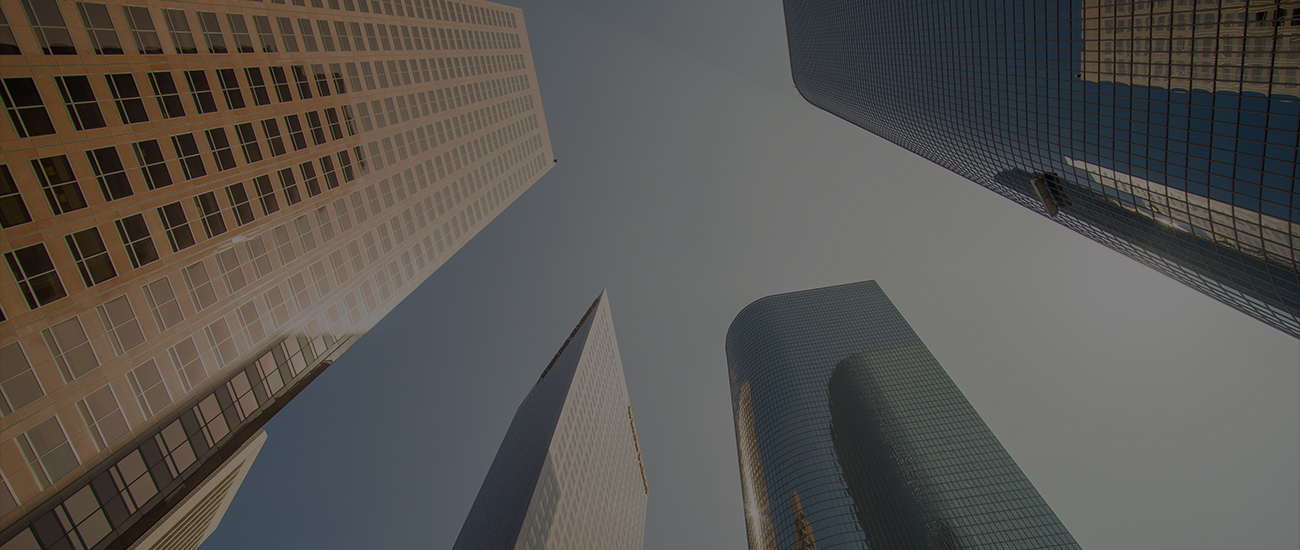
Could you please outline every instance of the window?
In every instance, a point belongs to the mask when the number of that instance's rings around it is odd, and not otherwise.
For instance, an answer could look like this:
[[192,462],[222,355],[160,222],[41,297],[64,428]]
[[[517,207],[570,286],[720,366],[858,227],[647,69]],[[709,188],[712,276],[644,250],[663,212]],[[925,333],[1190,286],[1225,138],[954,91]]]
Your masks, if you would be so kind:
[[234,156],[224,128],[216,128],[205,131],[205,135],[219,172],[234,168],[236,165]]
[[33,33],[45,55],[76,55],[76,51],[62,14],[55,2],[40,0],[33,2],[29,0],[21,0],[21,4],[31,25]]
[[43,243],[39,243],[24,248],[5,253],[6,262],[30,309],[34,309],[53,302],[66,296],[66,292],[57,273],[56,269]]
[[311,21],[307,19],[298,19],[299,30],[303,37],[304,48],[308,52],[317,52],[318,50],[316,39]]
[[346,67],[351,85],[351,90],[356,91],[362,89],[361,81],[357,69],[357,65],[353,62],[348,62]]
[[266,246],[261,235],[260,235],[245,242],[245,249],[249,256],[256,277],[259,278],[270,274],[273,269]]
[[81,130],[100,128],[107,126],[97,103],[94,93],[86,76],[64,76],[55,78],[63,100],[76,129]]
[[125,73],[123,74],[113,74],[105,75],[106,81],[112,94],[121,120],[123,124],[129,124],[148,121],[147,113],[132,74]]
[[[380,88],[385,88],[389,87],[389,82],[388,75],[383,62],[377,61],[374,64],[374,68],[377,75]],[[363,72],[365,67],[363,62]]]
[[115,225],[123,245],[134,268],[138,268],[157,260],[159,256],[152,241],[147,225],[142,214],[136,214],[115,221]]
[[110,16],[107,6],[101,3],[76,2],[77,8],[96,54],[103,55],[111,55],[124,54],[122,46]]
[[285,17],[277,17],[277,23],[284,46],[286,52],[295,53],[299,51],[292,23],[290,19]]
[[127,379],[146,418],[151,417],[173,402],[155,361],[151,359],[128,373]]
[[140,6],[123,6],[123,7],[134,42],[139,54],[162,54],[163,51],[148,9]]
[[142,287],[144,293],[152,315],[158,328],[159,332],[163,332],[179,324],[184,318],[178,302],[167,277],[163,277]]
[[276,45],[269,20],[266,16],[254,15],[253,19],[257,32],[260,44],[264,53],[273,53],[277,51]]
[[302,201],[293,170],[288,168],[277,171],[278,178],[281,184],[286,203],[290,206]]
[[105,385],[100,389],[77,402],[77,407],[95,443],[98,450],[102,451],[118,439],[128,433],[130,429],[121,411],[117,400],[109,385]]
[[43,101],[32,78],[4,78],[0,94],[10,118],[19,137],[23,138],[54,134],[55,128],[44,106]]
[[78,467],[80,462],[66,435],[56,415],[50,417],[13,439],[19,447],[30,470],[42,490],[50,486]]
[[321,191],[314,165],[310,161],[299,164],[299,168],[302,175],[308,196],[315,196],[321,193]]
[[173,181],[156,139],[133,143],[132,147],[145,179],[148,188],[152,190],[172,185]]
[[338,219],[341,233],[350,230],[351,225],[346,202],[342,198],[333,203],[335,214]]
[[88,288],[116,276],[116,272],[97,228],[93,227],[65,236],[65,240],[83,281]]
[[86,152],[87,158],[95,175],[105,202],[127,197],[134,195],[129,179],[115,147],[111,146]]
[[335,108],[329,108],[324,110],[327,123],[328,121],[331,139],[336,140],[344,138],[342,128]]
[[305,99],[311,99],[313,96],[305,67],[302,65],[293,65],[291,68],[300,98]]
[[339,94],[343,94],[347,92],[341,66],[339,63],[330,63],[330,71],[332,75],[334,84],[335,92]]
[[249,199],[246,193],[243,183],[236,183],[225,187],[226,195],[235,219],[236,225],[240,226],[250,223],[254,220],[254,216]]
[[0,228],[6,228],[30,222],[32,219],[7,165],[0,165]]
[[267,138],[272,157],[285,154],[286,150],[283,143],[276,119],[267,119],[261,121],[262,128]]
[[197,211],[198,210],[204,231],[207,237],[211,238],[226,232],[226,225],[213,191],[195,196],[194,200]]
[[334,41],[332,36],[329,21],[319,20],[316,22],[321,38],[322,48],[327,52],[334,52],[335,50]]
[[274,66],[269,68],[277,95],[278,102],[288,102],[293,100],[288,82],[287,75],[283,67],[278,66]]
[[231,29],[233,41],[239,53],[254,53],[255,51],[249,31],[243,16],[240,14],[227,14],[227,20]]
[[4,13],[0,10],[0,55],[21,55],[21,50]]
[[188,391],[201,381],[207,378],[207,372],[192,337],[189,337],[167,350],[175,369],[178,374],[183,387]]
[[[336,21],[334,24],[334,28],[338,37],[338,42],[339,50],[343,52],[350,52],[352,49],[349,40],[349,34],[347,24],[343,22]],[[360,36],[356,36],[359,52],[364,48],[360,48],[361,40]]]
[[245,107],[244,99],[238,83],[235,71],[232,69],[217,69],[217,74],[228,109],[241,109]]
[[253,178],[253,185],[258,196],[260,205],[265,216],[278,211],[279,208],[269,176],[264,174]]
[[304,253],[311,252],[316,246],[315,238],[311,228],[311,225],[306,216],[302,216],[294,220],[295,228],[299,237],[300,245],[302,246]]
[[187,180],[197,178],[206,175],[206,169],[202,161],[197,144],[192,134],[181,134],[171,137],[174,149],[181,163],[183,174]]
[[324,65],[322,64],[313,64],[311,68],[318,94],[322,97],[325,97],[331,95],[328,76],[325,72]]
[[180,202],[175,202],[156,209],[173,252],[178,252],[195,244],[195,240],[189,227],[187,217]]
[[216,254],[217,263],[221,271],[228,293],[233,294],[247,285],[247,281],[239,261],[238,255],[235,249],[231,248]]
[[117,355],[134,348],[145,341],[144,335],[131,305],[127,297],[123,295],[97,307],[97,312]]
[[40,332],[52,356],[65,383],[69,382],[88,373],[100,365],[78,317],[75,316]]
[[327,242],[334,237],[334,231],[332,222],[327,208],[323,207],[315,210],[314,213],[317,224],[321,232],[323,242]]
[[215,13],[211,12],[196,12],[204,39],[210,53],[217,54],[223,54],[228,52],[226,43],[220,27],[219,21]]
[[185,111],[179,96],[179,92],[170,73],[165,71],[148,73],[149,80],[160,109],[165,119],[185,116]]
[[59,155],[30,161],[43,189],[52,212],[57,215],[85,208],[87,204],[65,155]]
[[250,86],[250,90],[253,97],[254,104],[258,106],[266,105],[270,104],[270,100],[260,68],[253,67],[245,69],[245,73]]
[[177,53],[182,54],[193,54],[198,53],[197,47],[192,35],[188,22],[183,10],[177,9],[164,9],[162,10],[169,32],[170,36]]
[[34,401],[45,394],[21,346],[17,341],[0,347],[0,364],[6,365],[5,372],[0,377],[0,397],[0,416],[6,416]]
[[326,139],[319,112],[315,111],[310,111],[305,114],[311,131],[312,139],[314,145],[321,145],[326,143]]
[[355,179],[355,175],[349,153],[345,150],[337,153],[342,173],[346,182],[350,182]]
[[306,148],[306,142],[301,123],[299,119],[298,115],[287,115],[284,118],[291,142],[295,150],[301,150]]
[[203,262],[201,261],[182,269],[182,276],[196,311],[200,311],[216,303],[216,295]]
[[235,126],[235,130],[247,163],[259,162],[263,158],[253,127],[251,123],[243,123]]
[[286,225],[280,225],[272,230],[272,234],[275,241],[276,251],[282,265],[285,265],[295,259],[296,254],[293,248],[289,231]]
[[347,130],[348,136],[355,136],[357,132],[351,105],[343,105],[341,108],[344,124]]
[[368,217],[365,207],[365,201],[363,200],[360,192],[353,192],[349,197],[351,202],[354,214],[357,220],[358,224],[363,223]]
[[185,71],[186,80],[196,107],[200,114],[216,112],[217,110],[209,82],[206,76],[206,72],[202,70]]

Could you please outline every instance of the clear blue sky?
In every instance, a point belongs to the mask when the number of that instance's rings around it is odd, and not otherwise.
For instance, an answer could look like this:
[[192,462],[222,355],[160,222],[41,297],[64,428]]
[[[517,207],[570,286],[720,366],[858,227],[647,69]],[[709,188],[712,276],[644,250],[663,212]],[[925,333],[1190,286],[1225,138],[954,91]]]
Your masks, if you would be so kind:
[[645,548],[741,550],[746,545],[723,342],[727,326],[745,304],[768,294],[876,278],[1083,547],[1109,549],[1298,548],[1300,536],[1300,343],[804,102],[791,83],[780,3],[709,0],[645,2],[548,0],[512,3],[523,7],[558,164],[265,427],[270,437],[228,513],[203,550],[279,548],[450,548],[519,402],[595,296],[608,288],[650,488]]

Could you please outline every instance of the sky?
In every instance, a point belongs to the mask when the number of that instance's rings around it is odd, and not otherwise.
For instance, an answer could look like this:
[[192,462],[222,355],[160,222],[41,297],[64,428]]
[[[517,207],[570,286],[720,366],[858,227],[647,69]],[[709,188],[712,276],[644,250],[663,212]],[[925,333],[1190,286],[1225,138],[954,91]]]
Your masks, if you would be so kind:
[[649,485],[645,548],[741,550],[746,544],[723,340],[731,320],[749,302],[773,294],[875,278],[1082,547],[1111,549],[1298,548],[1300,540],[1300,342],[803,101],[791,82],[781,3],[708,0],[644,2],[510,1],[523,9],[557,164],[264,427],[270,437],[205,550],[279,548],[451,548],[518,405],[593,299],[607,288]]

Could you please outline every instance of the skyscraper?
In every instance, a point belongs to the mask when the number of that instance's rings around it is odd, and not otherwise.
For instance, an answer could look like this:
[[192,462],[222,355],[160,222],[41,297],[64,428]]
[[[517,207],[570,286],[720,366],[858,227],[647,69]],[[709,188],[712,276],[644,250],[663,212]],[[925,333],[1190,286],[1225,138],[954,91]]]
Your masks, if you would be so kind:
[[453,550],[536,550],[565,548],[638,549],[642,546],[648,489],[606,292],[602,293],[587,310],[518,409],[454,545]]
[[548,135],[521,10],[478,0],[104,1],[2,0],[0,4],[0,96],[8,115],[0,127],[0,389],[0,548],[123,548],[135,541],[249,440],[263,423],[552,166]]
[[1300,3],[1250,0],[1192,0],[1119,1],[1003,0],[972,2],[785,0],[785,11],[794,82],[808,102],[916,153],[1285,332],[1300,338],[1300,188],[1296,188],[1297,142],[1300,125]]
[[939,550],[990,548],[1078,548],[1078,545],[874,280],[766,297],[747,306],[734,320],[728,332],[726,346],[741,475],[744,512],[751,550],[775,549],[892,548]]

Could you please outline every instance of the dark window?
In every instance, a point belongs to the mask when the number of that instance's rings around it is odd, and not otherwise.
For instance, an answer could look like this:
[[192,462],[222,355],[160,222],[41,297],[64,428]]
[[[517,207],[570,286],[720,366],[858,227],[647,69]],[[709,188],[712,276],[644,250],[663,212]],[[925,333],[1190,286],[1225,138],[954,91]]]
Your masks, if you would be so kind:
[[299,164],[299,168],[303,178],[303,182],[309,197],[319,195],[321,191],[314,165],[310,161]]
[[274,66],[269,68],[277,95],[278,102],[288,102],[293,100],[288,82],[287,75],[283,67],[278,66]]
[[161,43],[157,35],[155,27],[147,8],[138,6],[123,6],[130,30],[139,54],[163,54]]
[[65,240],[77,266],[85,286],[89,287],[115,277],[116,273],[103,241],[97,228],[91,228],[65,236]]
[[138,268],[154,261],[159,258],[153,243],[146,223],[143,214],[136,214],[115,221],[115,225],[123,245],[134,268]]
[[321,41],[324,51],[329,52],[334,52],[335,48],[329,22],[328,21],[318,20],[317,23],[317,27],[321,36]]
[[308,78],[304,65],[293,65],[291,68],[298,90],[300,99],[310,99],[313,97],[310,84]]
[[186,113],[179,97],[179,92],[170,73],[165,71],[148,73],[149,80],[160,109],[163,114],[164,118],[184,117]]
[[57,215],[87,207],[86,202],[66,157],[61,155],[30,161],[37,175],[53,213]]
[[269,176],[264,174],[256,177],[252,180],[255,191],[258,195],[260,206],[266,216],[279,210],[279,208]]
[[331,95],[328,76],[325,72],[324,65],[322,64],[312,64],[312,71],[318,94],[322,97]]
[[0,93],[9,116],[19,136],[23,138],[54,134],[55,128],[45,108],[33,78],[5,78]]
[[169,243],[173,252],[178,252],[195,244],[195,240],[189,227],[187,218],[182,206],[178,201],[158,208],[157,212],[167,235]]
[[307,19],[298,19],[299,30],[303,37],[304,47],[307,52],[317,52],[318,50],[316,39],[311,21]]
[[347,150],[336,153],[338,158],[341,171],[344,178],[345,182],[350,182],[355,179],[355,175],[351,159]]
[[202,114],[216,112],[217,108],[205,70],[190,70],[185,72],[186,80],[192,95],[193,100],[199,113]]
[[264,133],[267,138],[272,157],[285,154],[286,151],[276,119],[267,119],[261,121],[262,126]]
[[196,141],[192,134],[187,133],[170,137],[181,164],[185,179],[194,179],[206,175],[206,169],[199,152]]
[[233,40],[239,53],[255,53],[255,49],[247,26],[243,16],[240,14],[227,14],[227,19],[231,29]]
[[277,51],[276,45],[269,20],[266,16],[254,15],[253,19],[259,40],[262,46],[262,51],[266,53],[273,53]]
[[162,9],[165,21],[168,27],[170,36],[177,53],[184,54],[191,54],[198,53],[197,47],[192,35],[188,22],[183,10],[177,9]]
[[326,186],[326,189],[333,189],[339,186],[338,176],[336,172],[333,160],[330,156],[323,156],[318,159]]
[[339,94],[347,93],[347,90],[340,63],[331,63],[329,66],[330,72],[332,76],[335,92]]
[[91,165],[102,194],[106,202],[131,196],[133,192],[126,171],[114,146],[111,146],[86,152],[87,159]]
[[253,67],[245,69],[245,73],[250,86],[250,90],[253,97],[254,104],[258,106],[266,105],[270,104],[270,101],[265,82],[260,68]]
[[285,17],[277,17],[277,23],[286,52],[294,53],[299,51],[292,23],[290,19]]
[[350,62],[345,65],[347,70],[348,76],[350,82],[351,88],[354,92],[362,89],[362,83],[357,68],[357,64],[353,62]]
[[65,297],[66,292],[43,242],[11,252],[5,253],[6,262],[30,309],[34,309]]
[[207,237],[211,238],[226,232],[226,225],[213,191],[197,195],[194,199],[196,209],[198,210],[204,231]]
[[106,127],[106,123],[95,97],[94,93],[86,76],[63,76],[55,78],[63,100],[76,129],[82,130]]
[[288,167],[277,172],[278,178],[281,184],[284,196],[288,205],[296,204],[302,200],[293,171]]
[[0,11],[0,55],[21,55],[21,50],[18,45],[16,38],[6,17],[2,11]]
[[335,140],[342,139],[343,135],[341,126],[336,109],[334,108],[325,109],[325,117],[329,127],[331,139]]
[[216,128],[205,131],[205,135],[219,172],[234,168],[236,164],[232,149],[224,128]]
[[27,16],[42,51],[46,55],[76,55],[76,51],[65,22],[56,2],[45,0],[21,0],[21,4]]
[[218,77],[228,109],[234,110],[244,108],[245,104],[234,69],[217,69],[216,73]]
[[229,203],[237,225],[241,226],[254,221],[253,211],[244,187],[243,183],[235,183],[225,188],[227,198]]
[[106,5],[101,3],[95,3],[77,2],[77,8],[96,54],[105,55],[124,54],[121,42],[118,36]]
[[196,12],[204,39],[210,53],[219,54],[228,53],[226,42],[221,30],[218,17],[212,12]]
[[[334,24],[335,30],[338,37],[339,49],[343,52],[349,52],[352,50],[350,42],[349,43],[347,24],[337,21]],[[358,35],[357,39],[359,42],[360,38]]]
[[29,212],[7,165],[0,165],[0,228],[6,228],[29,222],[32,220]]
[[172,185],[173,181],[171,177],[160,148],[155,139],[133,143],[132,147],[145,179],[148,188],[152,190]]
[[291,142],[295,150],[301,150],[306,148],[306,142],[301,123],[298,115],[286,115],[284,119]]
[[147,113],[132,74],[131,73],[104,75],[114,99],[116,107],[123,124],[129,124],[148,121]]
[[235,126],[236,133],[241,145],[241,147],[247,163],[259,162],[263,158],[253,127],[251,123],[243,123]]
[[318,111],[311,111],[305,114],[311,132],[313,145],[321,145],[326,143],[325,134]]
[[341,106],[341,111],[343,115],[343,120],[349,136],[355,136],[357,132],[355,123],[355,119],[352,112],[352,107],[348,105]]

